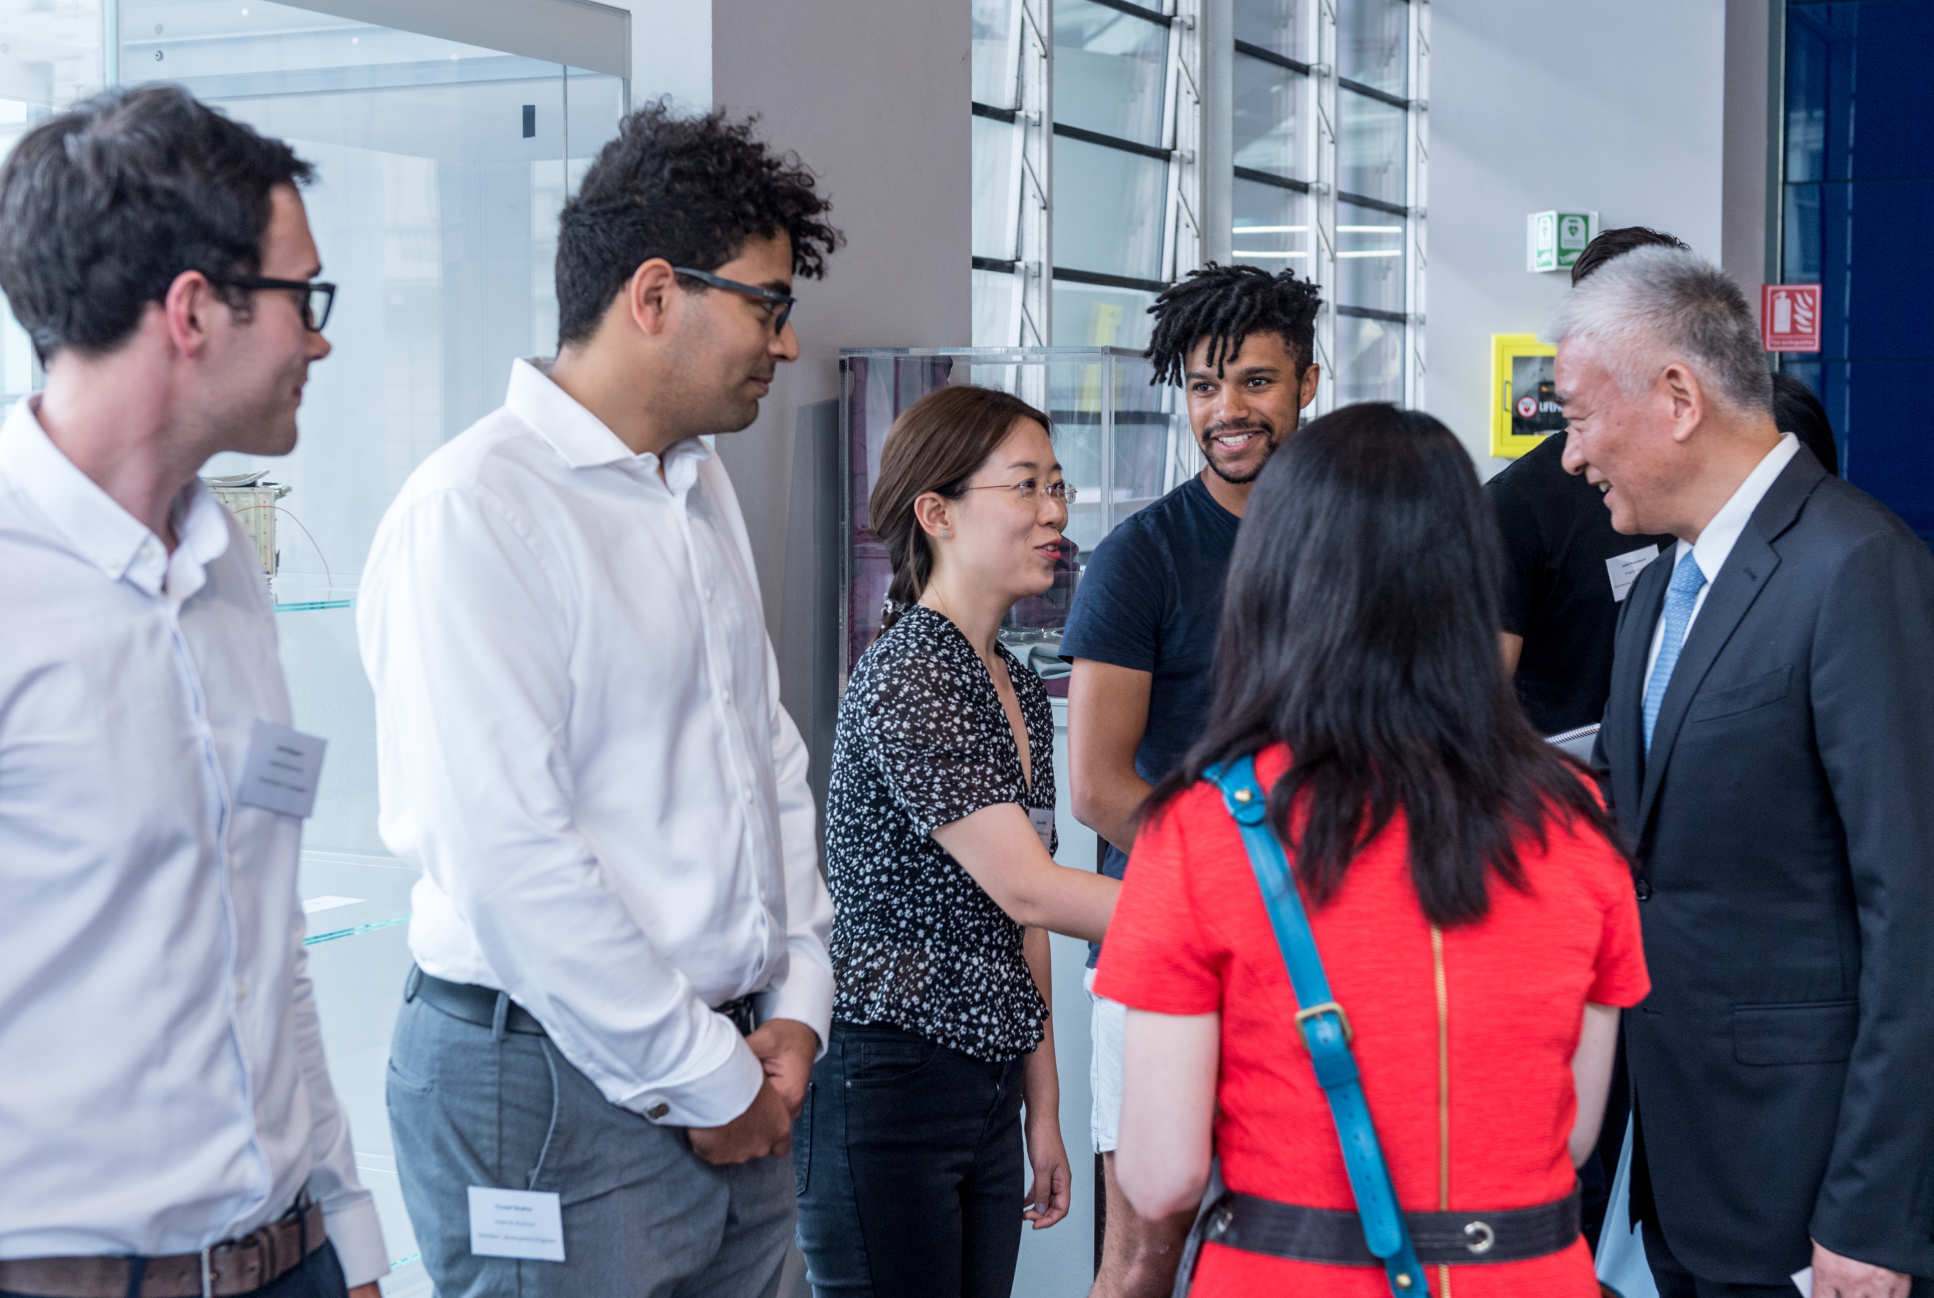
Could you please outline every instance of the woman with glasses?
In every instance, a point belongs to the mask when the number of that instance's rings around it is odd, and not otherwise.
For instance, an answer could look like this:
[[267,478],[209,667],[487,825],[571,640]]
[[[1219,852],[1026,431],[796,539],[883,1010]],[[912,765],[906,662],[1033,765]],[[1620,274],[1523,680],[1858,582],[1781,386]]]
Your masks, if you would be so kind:
[[[1070,500],[1042,413],[1007,393],[961,385],[934,392],[904,411],[888,434],[869,508],[871,529],[887,548],[894,570],[883,631],[857,663],[839,709],[824,844],[835,914],[831,951],[837,976],[831,1036],[795,1126],[793,1153],[800,1200],[798,1233],[816,1298],[1005,1298],[1012,1286],[1023,1217],[1042,1229],[1067,1214],[1071,1177],[1057,1122],[1058,1088],[1049,1015],[1049,930],[1094,940],[1105,930],[1119,884],[1054,862],[1053,719],[1044,686],[996,637],[1011,605],[1052,585]],[[1033,1181],[1023,1195],[1023,1122]]]

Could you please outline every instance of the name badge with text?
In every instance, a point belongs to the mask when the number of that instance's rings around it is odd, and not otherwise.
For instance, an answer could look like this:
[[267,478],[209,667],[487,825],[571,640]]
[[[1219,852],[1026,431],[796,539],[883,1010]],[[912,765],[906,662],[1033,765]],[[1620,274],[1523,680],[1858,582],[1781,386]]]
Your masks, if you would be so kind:
[[236,796],[240,803],[301,819],[311,815],[327,741],[272,722],[257,720],[253,725],[249,747]]
[[1625,599],[1640,573],[1657,557],[1661,547],[1650,545],[1610,558],[1605,561],[1614,602],[1619,603]]
[[1042,809],[1028,808],[1027,813],[1031,824],[1045,849],[1052,853],[1055,815],[1053,809]]
[[565,1260],[560,1196],[553,1192],[530,1192],[471,1185],[468,1189],[471,1247],[472,1255],[561,1262]]

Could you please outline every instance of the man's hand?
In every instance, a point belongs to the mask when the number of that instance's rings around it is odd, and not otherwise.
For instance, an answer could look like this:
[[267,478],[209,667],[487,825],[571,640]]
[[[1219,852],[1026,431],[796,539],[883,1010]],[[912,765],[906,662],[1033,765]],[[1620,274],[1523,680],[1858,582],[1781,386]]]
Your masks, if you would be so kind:
[[818,1036],[810,1026],[796,1020],[776,1018],[763,1023],[744,1039],[761,1063],[767,1082],[785,1103],[790,1117],[797,1117],[803,1105],[812,1067],[819,1043]]
[[738,1164],[769,1156],[784,1156],[791,1151],[791,1118],[784,1101],[768,1082],[763,1082],[748,1109],[726,1125],[708,1128],[687,1128],[691,1149],[702,1159],[715,1165]]
[[1066,1217],[1070,1207],[1071,1171],[1055,1113],[1047,1112],[1037,1117],[1031,1114],[1026,1129],[1026,1151],[1034,1178],[1027,1192],[1023,1216],[1037,1230],[1050,1227]]
[[1911,1281],[1907,1275],[1839,1255],[1814,1241],[1812,1256],[1814,1298],[1907,1298]]
[[346,1298],[381,1298],[379,1287],[375,1281],[366,1284],[357,1286],[349,1290]]

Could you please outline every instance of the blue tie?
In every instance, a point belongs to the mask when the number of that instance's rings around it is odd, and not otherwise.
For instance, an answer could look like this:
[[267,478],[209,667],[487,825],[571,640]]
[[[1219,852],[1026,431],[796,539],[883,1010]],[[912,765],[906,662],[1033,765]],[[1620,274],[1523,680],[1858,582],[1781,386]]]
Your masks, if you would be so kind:
[[1658,656],[1648,679],[1643,702],[1643,729],[1645,748],[1648,754],[1664,696],[1681,651],[1698,594],[1707,581],[1690,548],[1676,565],[1665,599],[1663,611],[1663,635]]

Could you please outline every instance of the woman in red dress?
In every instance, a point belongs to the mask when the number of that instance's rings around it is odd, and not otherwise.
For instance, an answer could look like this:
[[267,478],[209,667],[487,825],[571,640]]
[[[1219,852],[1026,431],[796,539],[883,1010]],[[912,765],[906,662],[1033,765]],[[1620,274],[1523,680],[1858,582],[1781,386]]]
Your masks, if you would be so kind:
[[[1195,1205],[1215,1154],[1229,1190],[1301,1209],[1354,1210],[1335,1125],[1295,1026],[1296,1001],[1237,827],[1204,769],[1252,753],[1277,831],[1285,842],[1335,996],[1354,1029],[1354,1058],[1403,1211],[1440,1214],[1467,1244],[1425,1264],[1435,1298],[1589,1298],[1598,1292],[1575,1215],[1574,1167],[1593,1147],[1608,1086],[1618,1014],[1648,992],[1631,874],[1596,794],[1581,771],[1539,739],[1521,715],[1497,654],[1499,543],[1467,455],[1441,422],[1382,404],[1338,410],[1296,434],[1262,474],[1235,549],[1220,622],[1212,719],[1188,761],[1152,797],[1098,965],[1097,992],[1128,1004],[1119,1176],[1136,1211],[1157,1218]],[[1382,1267],[1286,1258],[1207,1242],[1195,1270],[1191,1294],[1388,1295]],[[1546,1239],[1529,1245],[1495,1214],[1533,1208]]]

